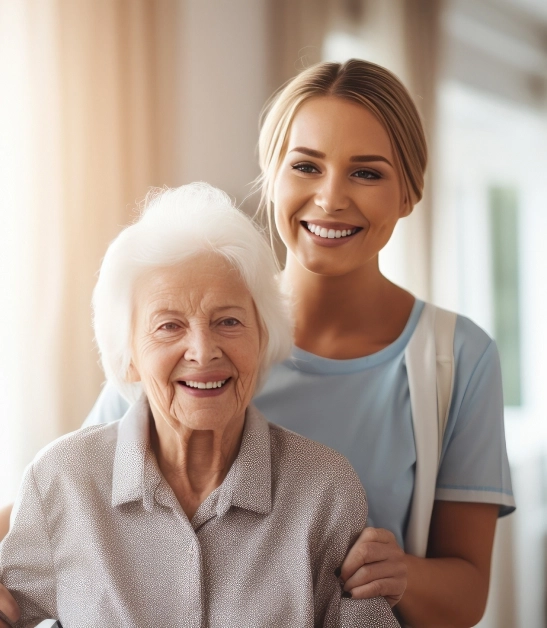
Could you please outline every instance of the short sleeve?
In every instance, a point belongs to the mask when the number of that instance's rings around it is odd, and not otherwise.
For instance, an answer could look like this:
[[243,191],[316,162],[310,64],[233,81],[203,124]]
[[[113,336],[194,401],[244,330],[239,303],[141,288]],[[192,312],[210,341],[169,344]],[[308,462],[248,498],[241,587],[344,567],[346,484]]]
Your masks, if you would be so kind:
[[56,598],[56,582],[46,521],[32,466],[27,469],[13,510],[10,531],[0,546],[0,582],[10,591],[20,608],[21,617],[16,626],[24,628],[34,626],[42,620],[57,617]]
[[83,427],[88,427],[94,425],[101,425],[110,423],[117,420],[121,419],[129,407],[129,404],[121,395],[111,383],[107,383],[102,390],[93,407],[83,424]]
[[444,440],[442,457],[437,482],[435,498],[440,500],[500,504],[500,517],[515,510],[505,439],[503,398],[500,360],[495,342],[470,321],[459,316],[455,339],[456,376],[449,420]]

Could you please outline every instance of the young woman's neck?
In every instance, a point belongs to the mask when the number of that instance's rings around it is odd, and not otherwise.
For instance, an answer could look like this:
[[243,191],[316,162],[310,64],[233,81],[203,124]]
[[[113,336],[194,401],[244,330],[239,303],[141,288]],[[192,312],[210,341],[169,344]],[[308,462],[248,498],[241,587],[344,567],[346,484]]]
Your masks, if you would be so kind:
[[298,347],[321,356],[337,359],[349,359],[375,353],[390,344],[399,336],[407,322],[414,303],[414,296],[386,279],[379,270],[377,257],[365,266],[345,275],[327,276],[309,272],[293,257],[289,255],[282,279],[283,285],[292,298],[295,327],[295,343]]

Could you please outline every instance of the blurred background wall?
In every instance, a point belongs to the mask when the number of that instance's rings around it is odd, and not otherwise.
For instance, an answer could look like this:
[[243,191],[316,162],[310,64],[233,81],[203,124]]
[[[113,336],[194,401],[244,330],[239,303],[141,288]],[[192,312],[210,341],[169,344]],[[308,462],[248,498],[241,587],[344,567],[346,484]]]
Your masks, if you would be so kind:
[[544,354],[547,348],[547,148],[547,2],[537,0],[0,0],[0,429],[0,504],[13,498],[22,470],[38,449],[57,436],[81,425],[103,382],[92,338],[89,304],[96,274],[107,244],[134,215],[149,186],[177,185],[203,179],[226,190],[250,213],[256,208],[250,185],[258,173],[256,150],[259,111],[273,90],[312,62],[362,57],[389,67],[405,81],[421,110],[431,149],[426,195],[411,217],[401,222],[380,261],[386,274],[419,296],[470,316],[496,338],[500,347],[506,397],[506,428],[518,511],[498,525],[490,603],[482,626],[501,628],[545,627],[546,589],[547,435]]

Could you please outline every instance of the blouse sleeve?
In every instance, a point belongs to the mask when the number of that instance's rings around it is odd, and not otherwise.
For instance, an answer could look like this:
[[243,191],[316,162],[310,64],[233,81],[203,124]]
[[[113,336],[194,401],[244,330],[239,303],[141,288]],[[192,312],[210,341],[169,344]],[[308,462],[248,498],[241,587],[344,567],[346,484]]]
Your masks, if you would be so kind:
[[357,626],[368,626],[376,628],[399,628],[400,624],[395,617],[387,601],[382,597],[377,597],[366,600],[341,599],[339,610],[339,624],[340,628],[354,628]]
[[358,626],[367,626],[381,628],[391,628],[400,626],[387,601],[382,597],[363,600],[355,600],[342,597],[342,589],[334,572],[342,563],[347,552],[365,526],[368,511],[365,493],[357,475],[349,463],[344,458],[344,463],[337,470],[333,484],[327,492],[329,496],[323,506],[324,518],[320,525],[322,540],[317,547],[315,591],[316,608],[325,608],[325,600],[328,600],[323,618],[316,617],[316,625],[320,625],[324,628],[354,628]]
[[500,517],[515,510],[504,432],[504,411],[500,360],[495,342],[469,320],[459,317],[455,339],[456,376],[450,414],[444,441],[435,497],[440,500],[490,503],[500,505]]
[[13,511],[10,531],[0,546],[0,580],[13,596],[20,608],[21,616],[16,625],[22,628],[34,626],[42,620],[57,617],[56,590],[56,582],[45,514],[35,480],[32,465],[26,471]]

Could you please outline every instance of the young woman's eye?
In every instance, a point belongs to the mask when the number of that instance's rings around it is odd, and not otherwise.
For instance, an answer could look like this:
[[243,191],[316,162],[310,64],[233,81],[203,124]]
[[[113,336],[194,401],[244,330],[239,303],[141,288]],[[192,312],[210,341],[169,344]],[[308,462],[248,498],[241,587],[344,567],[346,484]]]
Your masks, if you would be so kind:
[[381,178],[380,174],[374,171],[366,169],[361,169],[357,171],[352,174],[357,178],[359,178],[367,180],[377,180]]
[[292,168],[306,174],[318,173],[319,171],[313,164],[305,163],[300,163],[293,165]]
[[221,326],[228,327],[232,328],[237,326],[240,325],[240,321],[234,318],[226,318],[228,319],[223,319],[220,323]]

